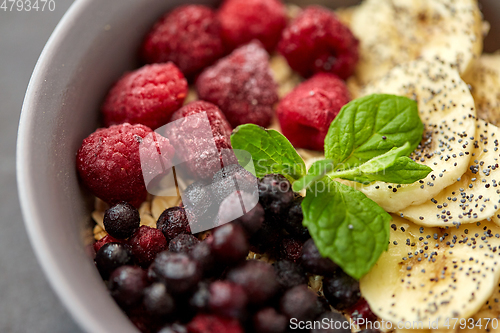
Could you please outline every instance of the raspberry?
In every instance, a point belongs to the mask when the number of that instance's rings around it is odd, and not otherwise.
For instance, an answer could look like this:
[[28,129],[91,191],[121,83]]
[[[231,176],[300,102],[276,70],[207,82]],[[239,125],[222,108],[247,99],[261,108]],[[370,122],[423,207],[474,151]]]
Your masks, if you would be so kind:
[[[139,143],[152,132],[150,128],[140,125],[121,124],[97,130],[84,140],[77,154],[77,169],[84,184],[91,190],[93,194],[111,205],[124,201],[138,207],[146,199],[147,193],[142,172],[139,150]],[[173,150],[167,138],[156,135],[157,140],[160,145],[163,157],[168,159],[173,156]]]
[[311,6],[304,9],[300,15],[283,31],[282,38],[278,45],[278,50],[287,60],[290,66],[304,77],[308,77],[313,74],[319,72],[327,72],[335,74],[343,79],[347,79],[354,72],[359,56],[358,48],[359,42],[354,36],[348,27],[342,24],[335,15],[334,13],[327,9],[319,6]]
[[148,65],[126,74],[118,80],[109,92],[102,107],[102,111],[104,116],[104,122],[106,126],[123,123],[142,124],[155,129],[167,123],[173,112],[180,108],[187,94],[187,82],[183,75],[175,65],[171,63],[159,64]]
[[335,118],[342,107],[350,101],[350,95],[344,82],[334,75],[326,73],[318,73],[308,80],[299,85],[289,94],[282,99],[277,109],[277,114],[283,133],[294,146],[302,148],[322,151],[324,146],[324,140],[331,123]]
[[[213,136],[199,135],[199,122],[195,121],[190,121],[179,124],[168,129],[166,135],[171,141],[178,153],[182,155],[182,161],[190,161],[184,164],[187,168],[190,175],[198,179],[209,179],[220,169],[222,165],[229,163],[237,163],[236,158],[229,152],[221,150],[226,149],[231,149],[230,137],[232,130],[231,126],[222,112],[218,107],[211,103],[200,101],[196,101],[186,105],[174,113],[171,120],[173,121],[201,113],[205,111],[209,121]],[[218,151],[214,150],[214,141],[216,147]]]
[[167,209],[162,213],[158,219],[157,224],[157,229],[161,230],[168,241],[170,241],[180,234],[191,234],[191,232],[188,219],[184,208],[180,207],[172,207]]
[[190,234],[180,234],[171,241],[168,248],[170,252],[182,252],[189,253],[199,241],[196,237]]
[[218,13],[218,17],[220,21],[222,29],[222,37],[227,48],[233,49],[239,46],[250,42],[254,39],[259,40],[265,47],[270,52],[274,49],[280,38],[281,34],[287,23],[285,7],[281,1],[277,0],[226,0],[222,5]]
[[143,225],[136,232],[129,240],[132,252],[134,256],[137,260],[139,264],[143,265],[147,265],[153,261],[158,253],[166,249],[167,247],[167,241],[164,235],[160,230]]
[[163,16],[155,25],[146,37],[142,49],[142,55],[146,62],[151,63],[159,63],[171,61],[176,64],[185,75],[190,77],[212,63],[223,55],[224,49],[221,37],[221,27],[213,10],[205,6],[199,5],[187,5],[179,7]]
[[228,56],[220,60],[214,65],[204,70],[195,83],[199,98],[216,104],[223,112],[231,125],[235,127],[241,124],[252,123],[265,127],[270,124],[273,114],[273,105],[278,102],[277,86],[272,76],[269,66],[269,56],[259,42],[253,42],[235,50]]
[[303,243],[296,239],[289,237],[291,238],[284,238],[281,243],[281,254],[283,259],[287,259],[291,261],[296,262],[301,258],[301,252],[303,245]]
[[208,314],[198,314],[188,325],[188,333],[215,333],[213,332],[221,333],[242,333],[244,332],[237,319],[230,319],[214,315]]
[[108,243],[126,243],[124,242],[126,241],[117,239],[109,235],[107,235],[101,239],[97,241],[93,244],[94,250],[97,253],[103,245],[107,244]]

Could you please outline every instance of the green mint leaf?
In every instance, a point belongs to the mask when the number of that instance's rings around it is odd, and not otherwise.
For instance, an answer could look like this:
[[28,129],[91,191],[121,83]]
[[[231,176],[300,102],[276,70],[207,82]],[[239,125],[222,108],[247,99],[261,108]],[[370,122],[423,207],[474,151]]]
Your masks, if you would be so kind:
[[418,163],[414,161],[410,158],[405,156],[406,157],[399,157],[393,165],[385,169],[383,173],[376,174],[371,176],[370,182],[375,181],[382,181],[387,183],[404,184],[411,184],[426,177],[429,173],[433,171],[430,167]]
[[341,267],[348,274],[354,278],[359,279],[369,271],[377,261],[382,252],[388,248],[391,216],[373,201],[367,197],[361,192],[325,177],[324,181],[315,183],[315,186],[323,182],[322,191],[318,191],[318,187],[308,189],[307,194],[302,203],[304,217],[303,224],[308,228],[311,235],[322,256],[330,258]]
[[418,112],[417,103],[406,97],[382,94],[374,94],[354,100],[344,106],[331,124],[325,140],[325,157],[334,161],[336,165],[335,169],[347,169],[355,167],[373,158],[389,151],[393,148],[402,146],[407,142],[411,143],[406,154],[410,154],[418,145],[421,141],[424,128]]
[[[232,149],[237,149],[244,150],[250,153],[254,162],[255,172],[255,176],[260,177],[272,173],[278,173],[284,175],[292,181],[296,180],[305,175],[306,169],[305,163],[288,140],[281,134],[274,130],[268,130],[253,124],[247,124],[236,127],[231,136]],[[240,161],[240,164],[246,165],[247,161]]]
[[294,182],[292,187],[294,191],[298,192],[310,186],[315,182],[322,178],[328,173],[334,170],[334,160],[325,159],[324,160],[320,160],[313,163],[309,169],[307,175]]

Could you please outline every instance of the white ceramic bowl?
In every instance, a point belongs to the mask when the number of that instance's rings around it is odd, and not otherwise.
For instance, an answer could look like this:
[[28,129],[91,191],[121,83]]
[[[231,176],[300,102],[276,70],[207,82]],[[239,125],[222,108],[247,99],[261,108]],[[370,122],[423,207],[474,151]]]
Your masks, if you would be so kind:
[[[52,286],[75,319],[87,333],[137,332],[109,295],[84,244],[85,237],[89,235],[91,224],[89,215],[92,203],[80,190],[75,169],[75,154],[83,139],[95,129],[99,115],[99,106],[111,84],[125,71],[137,67],[137,51],[144,34],[165,11],[183,3],[179,0],[77,0],[58,25],[42,53],[31,78],[22,111],[18,140],[17,165],[19,191],[25,223],[35,252]],[[486,17],[490,19],[500,16],[500,2],[496,0],[484,1]],[[356,0],[325,0],[314,2],[332,6],[355,4]],[[494,49],[498,39],[491,36],[489,50]],[[213,4],[216,1],[205,0],[198,3]],[[494,31],[500,31],[494,24]]]

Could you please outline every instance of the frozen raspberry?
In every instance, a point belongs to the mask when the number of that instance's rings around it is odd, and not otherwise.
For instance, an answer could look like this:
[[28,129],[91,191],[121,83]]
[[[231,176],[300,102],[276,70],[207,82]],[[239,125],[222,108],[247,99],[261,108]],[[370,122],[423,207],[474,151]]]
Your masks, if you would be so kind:
[[358,48],[359,43],[350,30],[338,20],[334,13],[327,9],[319,6],[310,6],[303,10],[301,14],[283,31],[282,38],[278,45],[278,50],[287,60],[290,66],[295,70],[299,72],[302,76],[307,77],[318,72],[327,72],[335,74],[343,79],[347,79],[354,71],[359,57]]
[[255,331],[261,333],[282,333],[286,331],[288,324],[288,318],[280,314],[272,307],[268,307],[261,310],[254,315],[253,319],[253,323]]
[[103,223],[106,231],[111,235],[115,237],[120,239],[124,239],[128,238],[139,228],[140,224],[140,216],[139,212],[136,208],[129,204],[125,202],[121,202],[111,207],[105,211]]
[[109,92],[103,105],[102,110],[104,117],[104,122],[106,126],[123,123],[142,124],[155,129],[167,123],[170,120],[171,114],[181,107],[187,94],[187,82],[180,70],[173,63],[159,64],[148,65],[126,74],[118,80]]
[[210,285],[209,290],[210,294],[209,301],[209,307],[212,312],[227,317],[242,318],[246,311],[246,307],[248,299],[246,294],[242,287],[233,283],[226,281],[215,281]]
[[168,248],[170,252],[182,252],[189,253],[199,242],[198,238],[190,234],[180,234],[171,241]]
[[265,127],[270,124],[273,114],[273,105],[278,102],[277,87],[269,68],[269,56],[259,42],[253,42],[235,50],[228,56],[220,60],[214,65],[204,70],[197,80],[196,86],[199,98],[214,103],[222,110],[231,125],[235,127],[241,124],[252,123]]
[[196,101],[186,105],[174,113],[171,120],[173,121],[205,112],[209,121],[213,136],[201,134],[199,128],[203,129],[203,123],[196,120],[187,121],[168,128],[168,133],[164,133],[170,140],[176,149],[179,158],[183,161],[190,161],[184,164],[188,170],[189,175],[197,179],[210,179],[225,164],[238,163],[232,152],[227,150],[231,149],[230,137],[232,130],[231,126],[222,112],[218,107],[211,103],[202,101]]
[[282,99],[277,109],[277,114],[283,133],[294,146],[302,148],[322,151],[324,148],[324,140],[331,123],[335,118],[342,107],[350,101],[350,95],[344,82],[334,75],[326,73],[319,73],[298,86],[289,94]]
[[225,44],[228,49],[232,49],[256,39],[260,41],[270,53],[274,49],[280,38],[281,34],[287,23],[285,7],[281,1],[277,0],[226,0],[222,5],[218,13],[218,17],[222,27],[222,36]]
[[160,230],[143,225],[136,232],[129,240],[132,252],[134,256],[137,260],[139,264],[143,265],[147,265],[153,261],[158,253],[166,249],[167,247],[167,241],[164,235]]
[[97,241],[93,244],[94,250],[97,253],[103,245],[107,244],[108,243],[125,243],[125,241],[123,240],[117,239],[109,235],[106,235],[106,236]]
[[290,237],[288,238],[284,238],[281,243],[281,255],[283,259],[287,259],[291,261],[296,262],[301,258],[301,251],[303,246],[302,242],[296,239]]
[[159,63],[171,61],[176,64],[185,75],[189,77],[197,73],[204,68],[212,63],[223,55],[224,49],[221,37],[221,27],[213,10],[205,6],[199,5],[187,5],[179,7],[163,16],[155,25],[147,36],[142,47],[142,55],[146,62],[151,63]]
[[184,208],[180,207],[172,207],[167,209],[162,213],[158,219],[157,224],[157,229],[161,230],[168,241],[170,241],[176,237],[181,234],[191,234],[191,232],[188,219]]
[[[142,171],[139,150],[140,143],[152,132],[150,128],[140,125],[121,124],[97,130],[84,140],[77,154],[77,169],[84,184],[92,191],[95,196],[112,205],[122,201],[127,202],[137,207],[146,199],[147,194]],[[172,157],[174,152],[167,138],[156,135],[157,141],[160,146],[164,158],[168,159]]]
[[198,314],[188,325],[188,333],[215,333],[213,332],[221,333],[243,333],[244,331],[239,323],[237,319],[230,319],[214,315],[208,314]]

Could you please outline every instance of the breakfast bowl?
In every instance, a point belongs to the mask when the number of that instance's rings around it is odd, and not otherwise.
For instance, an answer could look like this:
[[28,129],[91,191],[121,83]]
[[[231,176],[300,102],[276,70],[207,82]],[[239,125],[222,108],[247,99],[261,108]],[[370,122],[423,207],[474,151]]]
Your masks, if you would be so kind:
[[[20,199],[26,227],[35,253],[51,285],[74,318],[85,331],[94,333],[119,332],[138,332],[109,295],[95,266],[91,247],[93,223],[90,218],[93,207],[93,200],[81,187],[75,167],[75,155],[84,138],[94,131],[100,122],[99,109],[109,88],[124,72],[139,67],[138,50],[145,35],[157,19],[165,12],[184,3],[180,1],[136,0],[111,1],[77,0],[58,25],[41,54],[29,84],[22,110],[18,139],[17,158],[17,173]],[[492,52],[500,46],[500,20],[494,19],[500,16],[500,4],[494,0],[482,0],[482,11],[491,25],[491,31],[485,42],[485,50]],[[334,8],[355,5],[358,1],[353,0],[322,0],[314,3]],[[214,1],[204,0],[197,3],[216,6]],[[299,5],[308,5],[310,1],[292,1]]]

